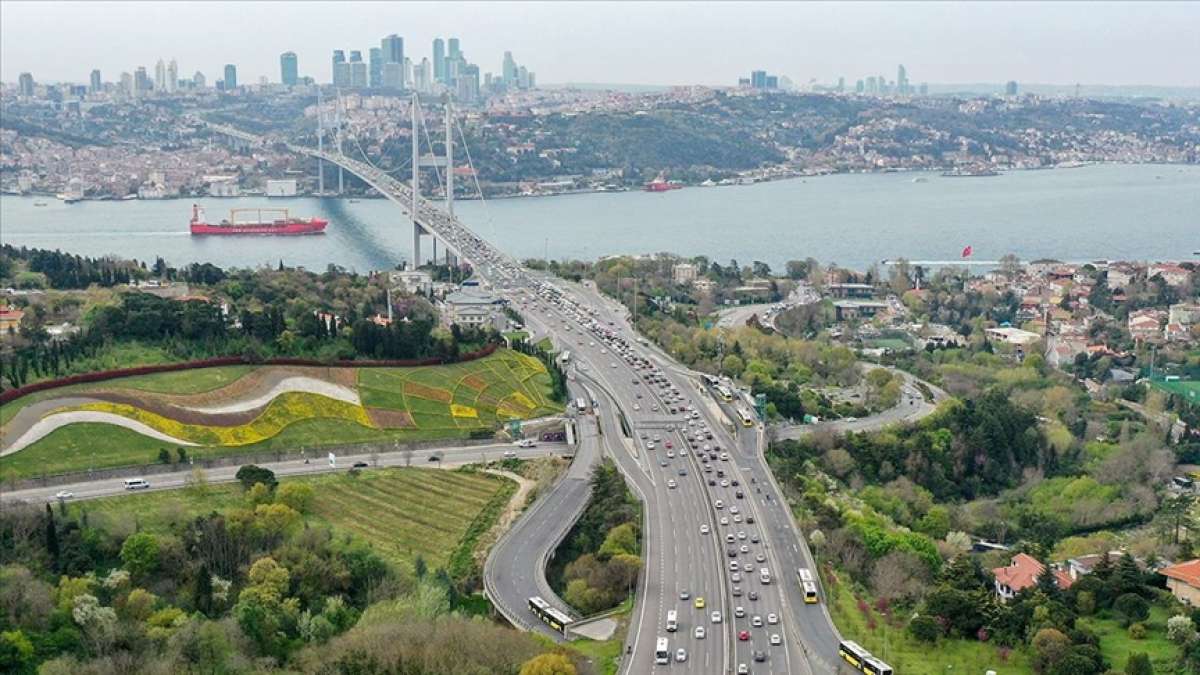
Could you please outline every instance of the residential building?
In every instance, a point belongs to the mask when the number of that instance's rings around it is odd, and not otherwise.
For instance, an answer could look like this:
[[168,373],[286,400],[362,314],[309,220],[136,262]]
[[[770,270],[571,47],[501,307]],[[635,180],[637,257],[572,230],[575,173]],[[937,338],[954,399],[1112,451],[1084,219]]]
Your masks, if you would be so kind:
[[393,288],[407,294],[428,296],[432,291],[433,284],[432,277],[428,272],[417,270],[407,270],[403,271],[393,271],[388,273],[389,282]]
[[[1025,553],[1017,553],[1006,567],[994,568],[992,572],[995,579],[995,592],[1002,601],[1008,601],[1021,591],[1036,585],[1038,577],[1044,572],[1045,566],[1039,561]],[[1053,572],[1058,586],[1063,589],[1069,588],[1074,581],[1068,573],[1056,568]]]
[[1189,326],[1200,322],[1200,303],[1180,303],[1169,306],[1168,314],[1168,323]]
[[0,305],[0,339],[7,337],[10,333],[14,333],[19,330],[20,322],[24,315],[24,311],[7,305]]
[[875,288],[872,284],[856,283],[835,283],[826,285],[826,291],[831,297],[838,298],[870,298],[874,296]]
[[1166,567],[1158,571],[1167,578],[1166,582],[1168,590],[1180,601],[1187,605],[1195,607],[1200,606],[1200,559],[1193,559],[1188,561]]
[[31,97],[34,95],[35,85],[32,75],[28,72],[22,72],[18,78],[18,92],[20,96]]
[[225,90],[230,91],[236,89],[238,85],[236,66],[233,64],[226,64],[224,67],[224,76]]
[[102,89],[101,71],[98,69],[92,69],[90,76],[90,82],[89,89],[91,93],[99,93]]
[[835,318],[838,321],[873,317],[877,314],[887,310],[890,306],[888,302],[867,300],[839,300],[834,302]]
[[1148,278],[1152,279],[1157,276],[1161,276],[1167,285],[1176,288],[1183,286],[1188,283],[1191,273],[1188,269],[1173,263],[1161,263],[1150,266],[1147,273]]
[[696,265],[692,263],[678,263],[673,266],[672,271],[674,282],[678,284],[688,284],[694,282],[698,273],[698,269]]
[[1160,310],[1152,309],[1142,309],[1130,313],[1127,320],[1127,328],[1132,338],[1136,341],[1157,341],[1161,335],[1163,319],[1166,318],[1166,313]]
[[282,85],[293,86],[297,84],[299,80],[298,73],[298,57],[294,52],[288,51],[280,55],[281,79]]
[[1024,347],[1042,338],[1039,334],[1017,328],[1009,327],[985,328],[985,333],[989,339],[1006,344],[1022,347]]

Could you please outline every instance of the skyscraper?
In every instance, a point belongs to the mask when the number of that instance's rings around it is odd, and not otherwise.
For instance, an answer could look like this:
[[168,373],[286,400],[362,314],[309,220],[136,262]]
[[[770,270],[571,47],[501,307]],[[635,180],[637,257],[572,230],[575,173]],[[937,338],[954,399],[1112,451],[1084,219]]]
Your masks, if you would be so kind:
[[363,62],[361,51],[357,50],[351,50],[349,62],[350,74],[350,79],[349,86],[356,88],[364,88],[368,86],[368,74],[367,63]]
[[909,85],[905,67],[901,64],[899,65],[897,70],[896,87],[897,93],[902,95],[910,93],[909,90]]
[[224,78],[225,90],[228,91],[238,88],[237,74],[235,64],[226,64],[224,67]]
[[509,88],[513,88],[517,87],[518,69],[513,57],[511,51],[505,51],[503,56],[502,69],[501,73],[504,86]]
[[293,86],[298,83],[298,56],[293,52],[289,51],[281,54],[280,58],[281,76],[281,81],[284,85]]
[[403,38],[393,33],[382,39],[381,44],[382,55],[384,63],[403,63],[404,59],[404,45]]
[[435,38],[432,46],[433,54],[432,64],[433,72],[433,77],[436,82],[445,82],[445,44],[442,38]]
[[1018,85],[1016,81],[1011,81],[1011,80],[1006,83],[1005,88],[1005,92],[1006,96],[1016,96],[1018,92]]
[[412,88],[419,93],[430,93],[432,86],[431,78],[432,68],[430,59],[424,57],[420,63],[413,68],[413,84]]
[[171,59],[167,66],[166,79],[166,88],[169,93],[176,93],[178,86],[178,67],[176,59]]
[[99,92],[102,88],[101,73],[99,69],[92,69],[90,76],[90,90],[93,94]]
[[152,89],[152,83],[144,66],[139,66],[134,73],[134,91],[136,96],[140,96],[147,91]]
[[34,81],[31,73],[27,72],[24,72],[19,74],[19,93],[21,96],[32,97],[34,93]]
[[383,81],[384,51],[382,48],[369,48],[369,61],[368,84],[372,88],[382,86]]
[[448,41],[448,51],[447,58],[451,60],[457,60],[461,57],[461,53],[459,39],[451,37]]
[[767,82],[767,75],[766,71],[760,70],[752,71],[751,76],[751,87],[758,89],[765,89]]
[[206,87],[206,79],[202,72],[196,71],[192,78],[193,87],[198,89],[202,89]]
[[346,59],[344,50],[334,50],[332,57],[332,84],[336,87],[346,87],[350,86],[351,75],[350,74],[350,66]]
[[398,90],[404,88],[404,64],[400,63],[389,62],[383,64],[382,71],[382,86],[388,89],[393,89]]
[[159,59],[155,66],[154,87],[155,91],[162,92],[166,92],[166,67],[163,60]]
[[134,87],[135,87],[133,75],[127,72],[122,72],[120,76],[120,90],[126,95],[131,97],[134,96]]

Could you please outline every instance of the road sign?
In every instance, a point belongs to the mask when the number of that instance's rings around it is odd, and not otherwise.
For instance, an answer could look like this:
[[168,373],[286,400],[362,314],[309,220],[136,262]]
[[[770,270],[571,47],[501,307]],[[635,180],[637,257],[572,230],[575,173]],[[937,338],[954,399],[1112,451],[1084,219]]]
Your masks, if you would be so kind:
[[336,468],[336,455],[331,451],[328,455],[328,461],[330,468]]

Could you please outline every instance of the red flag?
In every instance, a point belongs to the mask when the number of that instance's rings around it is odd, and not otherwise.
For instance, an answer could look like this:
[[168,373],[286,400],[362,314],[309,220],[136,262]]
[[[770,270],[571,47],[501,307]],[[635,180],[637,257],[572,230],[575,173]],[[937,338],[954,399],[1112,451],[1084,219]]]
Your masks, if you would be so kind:
[[972,246],[968,245],[962,250],[961,257],[966,258],[971,256],[973,252]]

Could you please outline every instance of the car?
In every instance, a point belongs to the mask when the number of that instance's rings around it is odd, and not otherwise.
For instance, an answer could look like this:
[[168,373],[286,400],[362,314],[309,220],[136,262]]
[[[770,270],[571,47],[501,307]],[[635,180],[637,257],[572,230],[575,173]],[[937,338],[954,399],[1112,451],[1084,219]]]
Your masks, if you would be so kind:
[[707,482],[709,486],[716,486],[716,482],[714,479],[708,478]]
[[531,438],[526,438],[518,440],[515,444],[519,447],[524,448],[529,448],[536,447],[536,441]]
[[673,450],[667,450],[666,455],[668,458],[672,458],[672,460],[675,456],[675,454]]
[[739,586],[732,586],[731,589],[731,593],[733,597],[741,597],[743,594],[742,588]]
[[743,579],[740,572],[732,572],[731,575],[731,581],[735,583],[739,582]]
[[722,621],[722,617],[721,612],[717,611],[711,612],[710,619],[713,624],[720,624]]
[[725,538],[726,543],[732,544],[735,541],[734,536],[732,533],[726,533]]
[[702,626],[696,626],[694,630],[694,635],[695,639],[704,639],[706,635],[706,629]]
[[757,662],[764,662],[766,659],[766,653],[760,650],[756,650],[753,655],[754,660]]
[[697,596],[694,602],[694,607],[697,609],[703,609],[705,606],[705,600],[703,596]]
[[512,450],[507,450],[502,453],[503,459],[514,459],[517,457],[517,453]]
[[761,563],[765,562],[766,558],[764,554],[760,552],[760,553],[756,554],[755,558],[756,562]]
[[74,497],[73,492],[66,490],[61,490],[56,492],[53,499],[63,500],[70,499]]
[[778,622],[778,616],[774,613],[769,613],[766,618],[766,622],[770,625],[776,625]]
[[690,591],[686,589],[682,589],[679,594],[680,600],[686,600],[690,599]]
[[747,545],[741,545],[739,548],[740,553],[744,554],[748,554],[749,553],[749,549]]
[[669,461],[665,458],[664,458],[660,460],[660,465],[661,467],[665,467],[669,466]]
[[744,540],[748,537],[745,531],[739,530],[736,534],[737,538],[740,540]]
[[741,606],[736,606],[734,612],[735,618],[744,618],[746,615],[745,609]]
[[757,601],[759,597],[759,594],[755,591],[750,591],[748,594],[748,598],[752,601]]
[[748,666],[744,663],[739,663],[737,667],[737,675],[749,675],[750,671]]
[[724,504],[722,500],[715,500],[714,504],[714,508],[718,509],[718,510],[723,508]]
[[736,499],[743,499],[744,497],[744,493],[740,490],[736,490],[735,495]]
[[731,485],[734,487],[738,487],[739,485],[739,481],[736,479],[735,479],[731,481]]
[[675,489],[677,486],[676,480],[670,479],[667,482],[667,487],[670,489]]
[[655,443],[652,441],[648,441],[646,444],[646,448],[649,450],[654,450],[655,448]]
[[775,634],[771,634],[769,641],[772,646],[778,646],[782,644],[782,640],[780,635],[777,633],[773,633]]
[[635,402],[633,406],[633,409],[636,411],[640,411],[641,409],[641,405]]
[[751,620],[751,625],[754,627],[763,627],[763,619],[758,615],[754,615]]
[[685,648],[678,648],[675,654],[675,658],[676,662],[685,662],[687,659],[687,654]]
[[742,630],[738,632],[738,641],[748,641],[750,638],[750,634],[748,630]]
[[751,542],[756,544],[760,543],[760,539],[758,535],[757,534],[753,534],[749,537]]
[[748,524],[754,524],[755,520],[753,516],[748,515],[746,518],[745,522]]
[[724,479],[720,481],[720,483],[721,487],[726,488],[724,487],[729,487],[729,481]]
[[442,458],[439,454],[434,454],[429,457],[427,461],[430,462],[440,462]]
[[729,521],[728,517],[722,516],[720,519],[720,525],[725,526],[729,525]]
[[727,556],[730,558],[735,558],[737,554],[737,553],[736,549],[731,547],[732,548],[727,549]]
[[729,564],[729,569],[732,571],[739,571],[739,565],[737,560],[731,560]]
[[706,535],[710,533],[710,526],[706,524],[702,524],[700,528],[700,532],[702,535]]

